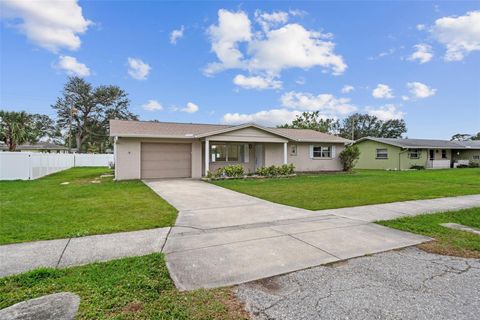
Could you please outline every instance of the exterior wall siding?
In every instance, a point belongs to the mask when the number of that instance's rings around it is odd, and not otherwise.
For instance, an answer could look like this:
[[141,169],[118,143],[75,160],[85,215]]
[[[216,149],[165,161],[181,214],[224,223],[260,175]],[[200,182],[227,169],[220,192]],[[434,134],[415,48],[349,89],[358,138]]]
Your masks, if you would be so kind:
[[288,140],[279,136],[273,134],[259,129],[250,127],[229,132],[217,135],[211,136],[208,139],[211,141],[220,141],[243,142],[287,142]]
[[[343,166],[338,156],[345,147],[343,144],[315,143],[289,143],[289,152],[291,144],[297,146],[297,155],[295,156],[288,153],[288,163],[294,164],[296,171],[301,172],[306,172],[313,171],[311,172],[322,171],[343,171]],[[314,159],[310,158],[310,145],[335,146],[335,157],[331,158],[321,159]],[[282,160],[283,158],[283,145],[282,147]]]
[[[429,158],[430,149],[418,149],[419,153],[418,159],[414,159],[410,158],[408,150],[375,141],[366,140],[356,144],[360,150],[360,157],[356,165],[356,168],[361,169],[367,169],[404,170],[409,169],[413,166],[422,166],[427,167],[427,165]],[[442,149],[432,149],[434,152],[434,160],[452,160],[452,150],[447,149],[447,159],[442,159]],[[387,149],[388,153],[388,159],[376,159],[376,149]]]
[[476,159],[474,159],[474,156],[480,157],[480,150],[453,150],[453,159],[456,160],[465,160],[472,161],[478,163],[480,163],[480,160]]

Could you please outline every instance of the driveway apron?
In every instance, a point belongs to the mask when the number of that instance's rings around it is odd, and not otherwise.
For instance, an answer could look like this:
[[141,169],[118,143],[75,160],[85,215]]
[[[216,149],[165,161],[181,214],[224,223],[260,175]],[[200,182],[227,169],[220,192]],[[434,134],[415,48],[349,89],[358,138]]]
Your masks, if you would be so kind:
[[[384,210],[378,206],[362,207],[357,218],[353,212],[356,208],[336,210],[311,211],[273,203],[200,181],[188,179],[150,180],[144,181],[149,187],[179,210],[178,218],[167,239],[164,249],[170,274],[179,290],[188,290],[227,286],[273,276],[341,260],[413,245],[432,240],[430,238],[388,228],[371,223],[371,217],[380,210],[387,213],[387,217],[406,216],[405,210],[400,211]],[[475,203],[480,204],[480,198],[475,198]]]

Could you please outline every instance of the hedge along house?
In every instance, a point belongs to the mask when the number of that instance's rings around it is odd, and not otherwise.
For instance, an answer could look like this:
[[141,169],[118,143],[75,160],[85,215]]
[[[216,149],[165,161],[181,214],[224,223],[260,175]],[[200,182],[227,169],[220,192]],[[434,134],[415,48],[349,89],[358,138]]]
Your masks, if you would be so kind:
[[229,125],[197,124],[143,121],[110,120],[110,136],[114,137],[115,175],[117,180],[167,178],[199,178],[223,166],[234,164],[241,164],[247,173],[253,173],[257,169],[264,166],[288,164],[293,163],[296,171],[305,172],[328,171],[341,171],[343,167],[338,155],[350,140],[312,130],[298,129],[268,128],[255,124]]
[[383,138],[366,137],[358,140],[354,143],[360,148],[360,157],[356,164],[356,168],[361,169],[378,169],[401,170],[409,169],[413,166],[421,166],[427,168],[448,168],[455,167],[460,164],[468,164],[470,161],[480,163],[480,141],[455,141],[420,139],[405,139]]

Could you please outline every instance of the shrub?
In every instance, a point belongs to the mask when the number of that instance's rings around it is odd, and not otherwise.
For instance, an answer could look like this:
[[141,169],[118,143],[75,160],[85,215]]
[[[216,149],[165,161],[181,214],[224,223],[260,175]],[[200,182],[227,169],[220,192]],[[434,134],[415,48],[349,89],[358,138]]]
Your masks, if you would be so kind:
[[272,177],[293,174],[295,168],[293,164],[283,164],[285,165],[277,166],[273,165],[268,167],[262,167],[257,169],[256,172],[257,175],[264,176]]
[[230,165],[223,167],[223,171],[227,177],[240,177],[244,175],[244,169],[242,165],[238,164],[239,165]]
[[351,172],[354,167],[356,162],[359,158],[360,154],[360,151],[357,145],[347,145],[343,151],[339,154],[339,157],[342,162],[344,169],[344,171]]
[[468,168],[469,166],[470,165],[460,164],[456,167],[459,168]]
[[468,167],[471,168],[476,168],[480,167],[480,163],[478,162],[473,161],[469,161]]
[[418,170],[424,170],[425,168],[425,166],[417,165],[413,165],[409,168],[411,169]]

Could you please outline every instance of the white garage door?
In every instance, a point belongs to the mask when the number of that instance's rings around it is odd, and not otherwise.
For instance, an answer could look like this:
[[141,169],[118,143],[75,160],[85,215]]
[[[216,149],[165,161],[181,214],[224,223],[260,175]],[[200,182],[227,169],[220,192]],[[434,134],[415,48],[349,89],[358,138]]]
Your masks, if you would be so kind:
[[191,177],[191,144],[155,143],[141,143],[141,177],[146,179],[151,178],[180,178]]

